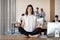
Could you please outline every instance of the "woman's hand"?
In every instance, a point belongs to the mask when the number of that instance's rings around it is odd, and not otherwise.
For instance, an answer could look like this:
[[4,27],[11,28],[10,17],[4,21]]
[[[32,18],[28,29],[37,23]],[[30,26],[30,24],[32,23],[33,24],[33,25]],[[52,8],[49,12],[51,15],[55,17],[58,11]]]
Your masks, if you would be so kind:
[[18,23],[17,21],[15,24],[16,27],[19,27],[20,25],[19,21]]
[[42,28],[44,26],[40,25],[37,25],[36,28]]

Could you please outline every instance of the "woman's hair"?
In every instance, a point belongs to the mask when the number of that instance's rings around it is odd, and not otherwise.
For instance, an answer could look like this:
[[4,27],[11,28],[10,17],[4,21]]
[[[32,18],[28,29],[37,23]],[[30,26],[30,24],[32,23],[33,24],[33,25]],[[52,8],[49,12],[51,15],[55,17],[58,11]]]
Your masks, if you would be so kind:
[[28,10],[27,12],[28,7],[31,7],[32,9],[32,13],[31,13],[33,16],[34,12],[33,7],[30,3],[30,5],[28,5],[26,9],[26,13],[24,14],[28,15]]

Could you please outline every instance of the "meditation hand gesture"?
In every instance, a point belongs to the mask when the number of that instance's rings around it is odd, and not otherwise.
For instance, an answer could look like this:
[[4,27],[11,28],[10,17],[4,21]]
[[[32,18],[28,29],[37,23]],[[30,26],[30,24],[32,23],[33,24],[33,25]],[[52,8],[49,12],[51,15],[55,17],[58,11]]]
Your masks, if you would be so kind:
[[15,26],[19,27],[20,25],[20,23],[18,22],[16,22]]
[[37,25],[36,28],[42,28],[44,26],[40,25]]

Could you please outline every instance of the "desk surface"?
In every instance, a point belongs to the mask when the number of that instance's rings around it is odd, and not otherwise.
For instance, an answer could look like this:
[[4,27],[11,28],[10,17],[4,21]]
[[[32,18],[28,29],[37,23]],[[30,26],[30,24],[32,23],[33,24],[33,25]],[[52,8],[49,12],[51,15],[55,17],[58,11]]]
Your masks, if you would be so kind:
[[11,35],[7,36],[9,35],[3,35],[5,36],[0,36],[0,40],[60,40],[60,38],[55,39],[57,38],[35,38],[37,37],[33,38],[27,38],[20,35]]

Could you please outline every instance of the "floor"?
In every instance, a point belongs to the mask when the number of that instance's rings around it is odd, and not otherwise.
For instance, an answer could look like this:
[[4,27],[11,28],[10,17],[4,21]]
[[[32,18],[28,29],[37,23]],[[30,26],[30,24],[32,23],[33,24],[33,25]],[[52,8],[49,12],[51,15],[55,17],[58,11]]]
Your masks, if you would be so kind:
[[27,38],[21,35],[2,35],[1,37],[0,35],[0,40],[60,40],[60,38],[38,38],[40,37],[36,38],[38,37]]

